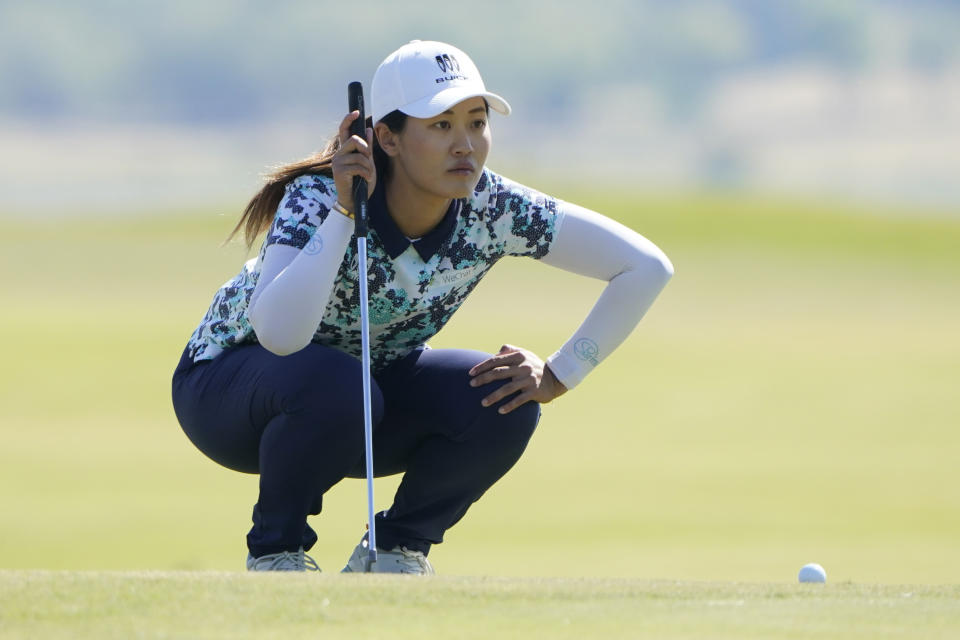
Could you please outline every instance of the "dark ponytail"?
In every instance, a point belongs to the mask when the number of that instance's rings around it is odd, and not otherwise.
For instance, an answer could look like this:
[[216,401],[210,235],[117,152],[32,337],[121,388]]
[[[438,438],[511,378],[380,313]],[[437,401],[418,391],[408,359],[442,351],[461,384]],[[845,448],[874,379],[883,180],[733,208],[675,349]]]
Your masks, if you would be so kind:
[[[225,246],[243,228],[247,252],[251,249],[257,236],[268,228],[272,222],[284,194],[286,184],[302,175],[317,174],[333,177],[332,168],[332,159],[340,147],[338,136],[334,135],[322,150],[298,161],[278,167],[266,176],[266,183],[250,200],[237,224],[221,246]],[[379,145],[374,135],[373,154],[378,182],[385,180],[389,173],[389,158]],[[396,110],[384,116],[381,120],[393,133],[401,133],[405,125],[407,116],[400,111]],[[372,127],[372,119],[367,117],[366,127]]]

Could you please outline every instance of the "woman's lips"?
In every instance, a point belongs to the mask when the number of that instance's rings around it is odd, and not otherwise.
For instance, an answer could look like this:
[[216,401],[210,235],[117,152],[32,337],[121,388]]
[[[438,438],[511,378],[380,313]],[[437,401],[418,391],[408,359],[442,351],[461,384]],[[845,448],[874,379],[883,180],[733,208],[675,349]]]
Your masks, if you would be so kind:
[[467,176],[471,175],[475,172],[475,168],[471,165],[467,164],[459,164],[452,168],[448,172],[463,176]]

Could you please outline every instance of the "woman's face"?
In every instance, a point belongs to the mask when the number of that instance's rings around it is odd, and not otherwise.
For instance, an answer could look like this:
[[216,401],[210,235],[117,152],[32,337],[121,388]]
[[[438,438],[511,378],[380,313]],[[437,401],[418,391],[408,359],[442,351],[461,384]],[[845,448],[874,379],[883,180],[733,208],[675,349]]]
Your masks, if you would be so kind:
[[462,101],[436,117],[425,119],[408,117],[401,134],[393,134],[395,144],[384,148],[393,159],[393,177],[408,180],[418,190],[428,194],[448,199],[469,197],[478,181],[491,145],[491,136],[488,124],[486,104],[481,96]]

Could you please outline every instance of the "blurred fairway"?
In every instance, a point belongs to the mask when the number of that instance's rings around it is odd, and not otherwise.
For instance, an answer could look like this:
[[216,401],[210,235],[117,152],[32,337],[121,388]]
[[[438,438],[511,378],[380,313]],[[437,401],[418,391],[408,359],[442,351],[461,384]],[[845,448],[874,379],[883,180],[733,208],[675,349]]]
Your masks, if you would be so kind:
[[[960,219],[913,218],[728,196],[649,197],[643,201],[563,194],[629,225],[665,249],[677,273],[636,332],[578,388],[544,409],[540,426],[525,455],[430,555],[442,575],[627,577],[643,579],[794,582],[801,564],[824,564],[832,583],[956,583],[960,558]],[[241,569],[258,478],[225,470],[202,456],[181,433],[170,403],[170,377],[182,349],[220,284],[234,276],[247,256],[239,244],[218,248],[239,217],[239,204],[228,212],[181,212],[108,221],[0,219],[0,259],[6,275],[0,329],[6,338],[0,382],[0,568],[102,569]],[[548,355],[575,331],[603,284],[519,258],[499,264],[432,344],[496,350],[507,342]],[[339,570],[365,527],[365,493],[362,481],[345,481],[329,494],[323,515],[311,520],[321,537],[312,554],[327,572]],[[378,509],[388,507],[396,478],[377,480]]]

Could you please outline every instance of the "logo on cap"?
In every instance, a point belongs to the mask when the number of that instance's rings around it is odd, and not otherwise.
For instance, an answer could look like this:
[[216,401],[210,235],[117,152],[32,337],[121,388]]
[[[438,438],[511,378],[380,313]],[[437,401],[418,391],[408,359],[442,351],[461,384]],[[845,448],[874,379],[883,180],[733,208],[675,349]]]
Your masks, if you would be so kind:
[[435,59],[441,71],[445,73],[448,71],[460,71],[460,64],[453,55],[448,54],[436,55]]

